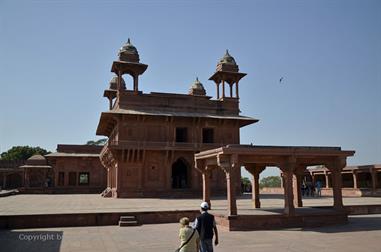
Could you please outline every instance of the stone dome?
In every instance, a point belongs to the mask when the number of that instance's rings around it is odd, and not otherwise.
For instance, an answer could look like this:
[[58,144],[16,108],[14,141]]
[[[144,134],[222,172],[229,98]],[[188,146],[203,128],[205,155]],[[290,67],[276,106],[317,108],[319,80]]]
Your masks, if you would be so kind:
[[226,52],[224,56],[220,59],[217,65],[216,71],[237,72],[239,71],[239,68],[234,58],[229,54],[228,50],[226,50]]
[[[115,76],[110,80],[109,85],[110,83],[109,89],[115,90],[119,89],[117,88],[118,76]],[[122,89],[126,89],[125,81],[124,80],[122,76],[121,79]]]
[[120,62],[121,61],[138,63],[139,61],[139,55],[137,50],[135,46],[131,43],[130,39],[128,39],[127,43],[124,44],[120,49],[118,54]]
[[26,164],[29,165],[47,165],[47,161],[45,157],[39,154],[36,154],[32,156],[26,160]]
[[229,54],[228,50],[226,50],[225,55],[220,59],[219,64],[228,64],[237,65],[235,59]]
[[206,92],[204,88],[202,83],[199,81],[198,76],[195,81],[191,86],[189,90],[189,94],[192,95],[202,95],[202,96],[206,95]]

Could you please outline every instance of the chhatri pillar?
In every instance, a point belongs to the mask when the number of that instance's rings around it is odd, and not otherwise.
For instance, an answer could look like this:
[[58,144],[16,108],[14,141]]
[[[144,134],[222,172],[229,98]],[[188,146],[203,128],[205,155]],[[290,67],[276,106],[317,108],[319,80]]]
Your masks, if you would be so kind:
[[326,186],[325,184],[325,188],[329,188],[329,176],[327,172],[328,171],[324,171]]
[[229,172],[226,172],[227,191],[228,210],[228,212],[229,216],[233,215],[237,215],[236,195],[235,190],[235,183],[234,185],[235,179],[234,173],[231,169]]
[[334,204],[333,203],[334,208],[338,210],[342,210],[343,209],[342,190],[342,177],[341,173],[342,169],[346,166],[346,159],[341,157],[337,157],[335,161],[328,164],[327,168],[331,171],[332,179],[333,198]]
[[298,207],[303,207],[302,196],[301,190],[303,177],[304,177],[305,166],[300,166],[296,172],[295,170],[295,173],[293,177],[293,186],[294,204]]
[[206,169],[202,171],[203,189],[203,201],[208,203],[209,205],[209,209],[211,209],[210,192],[210,177],[211,171],[210,171]]
[[353,178],[353,187],[354,189],[358,189],[358,177],[356,172],[354,171],[352,172]]
[[375,193],[377,186],[377,174],[375,169],[374,168],[370,168],[370,172],[372,181],[372,192]]
[[225,172],[226,177],[227,189],[228,216],[237,215],[236,193],[236,188],[237,174],[236,169],[240,169],[240,166],[238,162],[238,156],[236,155],[219,155],[217,158],[217,163],[220,168]]
[[289,216],[291,216],[295,215],[295,209],[294,202],[293,197],[294,199],[293,192],[293,177],[294,171],[296,167],[296,160],[293,158],[288,158],[290,159],[286,162],[280,165],[280,169],[282,170],[284,179],[284,199],[285,203],[284,208],[284,213]]
[[209,204],[209,208],[211,209],[210,190],[210,181],[211,171],[214,167],[207,165],[206,166],[205,160],[195,160],[195,167],[198,171],[202,173],[202,177],[203,193],[203,201],[208,203]]
[[259,181],[260,173],[264,170],[266,166],[265,165],[249,164],[245,164],[245,168],[252,176],[252,203],[254,208],[260,208],[260,204]]

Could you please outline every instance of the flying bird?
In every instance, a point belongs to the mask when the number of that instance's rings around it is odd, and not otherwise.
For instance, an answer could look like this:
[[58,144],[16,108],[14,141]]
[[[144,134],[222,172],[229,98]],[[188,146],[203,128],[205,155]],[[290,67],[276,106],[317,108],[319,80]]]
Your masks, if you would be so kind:
[[279,79],[279,83],[281,83],[283,81],[284,77],[282,77]]

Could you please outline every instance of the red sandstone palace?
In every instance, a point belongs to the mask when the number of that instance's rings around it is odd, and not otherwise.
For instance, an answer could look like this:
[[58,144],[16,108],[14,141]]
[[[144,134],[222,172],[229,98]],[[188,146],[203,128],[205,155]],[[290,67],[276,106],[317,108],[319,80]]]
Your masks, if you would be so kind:
[[[105,90],[104,95],[109,101],[109,111],[102,113],[100,119],[97,130],[97,135],[107,136],[109,140],[101,152],[101,162],[106,167],[108,176],[107,189],[102,195],[113,197],[152,197],[178,195],[199,195],[202,187],[200,174],[194,167],[194,154],[201,151],[229,144],[239,144],[240,139],[239,132],[241,127],[257,122],[258,120],[240,115],[239,104],[239,81],[247,74],[241,73],[233,57],[229,55],[228,51],[218,63],[216,71],[209,79],[216,83],[217,93],[217,99],[207,96],[204,88],[198,79],[191,85],[188,94],[161,93],[152,93],[146,94],[139,90],[138,77],[147,70],[147,65],[140,63],[139,55],[137,50],[129,41],[119,50],[119,59],[113,62],[111,69],[116,75],[111,81],[109,89]],[[223,172],[217,171],[213,174],[211,185],[216,193],[226,193],[225,183],[219,183],[224,177]],[[133,84],[129,89],[122,77],[125,73],[133,77]],[[240,171],[237,170],[235,185],[240,188]],[[229,89],[225,90],[227,85]]]
[[[320,176],[323,183],[327,188],[334,184],[333,194],[338,201],[341,184],[350,189],[359,196],[369,189],[371,195],[376,195],[381,185],[381,165],[344,168],[347,156],[353,155],[354,151],[344,151],[335,147],[302,147],[246,146],[240,145],[240,128],[257,122],[257,119],[240,115],[239,104],[239,83],[246,74],[239,72],[239,68],[235,60],[227,51],[217,64],[216,70],[209,79],[216,84],[216,98],[209,97],[198,78],[191,86],[187,94],[161,93],[156,92],[144,93],[139,89],[139,76],[145,72],[148,66],[141,63],[137,49],[128,41],[119,51],[118,59],[112,63],[111,71],[115,74],[104,93],[109,103],[108,110],[101,114],[96,134],[108,137],[108,143],[102,147],[85,145],[58,145],[57,152],[44,156],[34,156],[25,161],[9,162],[0,161],[0,179],[3,188],[20,187],[26,192],[67,193],[88,193],[101,192],[104,197],[150,197],[195,196],[203,194],[205,200],[209,200],[210,194],[228,194],[230,204],[230,210],[233,215],[235,210],[233,194],[239,193],[241,172],[240,167],[245,167],[253,176],[253,197],[256,207],[260,206],[258,182],[260,172],[268,166],[278,166],[282,170],[285,184],[286,204],[291,205],[294,198],[297,205],[301,204],[300,193],[297,189],[303,176],[312,181]],[[322,165],[329,167],[319,170],[306,170],[308,165]],[[133,82],[126,84],[123,78],[125,74],[131,75]],[[295,198],[286,197],[294,189]],[[343,204],[337,201],[336,205]]]

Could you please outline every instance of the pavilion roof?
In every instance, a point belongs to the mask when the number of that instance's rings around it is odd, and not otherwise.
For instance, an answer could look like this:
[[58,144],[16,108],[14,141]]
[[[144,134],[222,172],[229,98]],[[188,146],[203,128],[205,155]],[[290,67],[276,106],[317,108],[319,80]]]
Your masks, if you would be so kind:
[[254,123],[259,120],[254,118],[238,115],[231,115],[200,113],[195,112],[173,111],[150,110],[138,109],[124,109],[118,108],[111,111],[106,112],[102,112],[99,124],[97,130],[97,135],[107,135],[108,128],[109,124],[113,122],[113,116],[118,115],[140,115],[149,116],[172,117],[182,117],[197,118],[218,119],[231,120],[235,120],[239,121],[241,127]]
[[195,154],[195,160],[208,160],[210,164],[214,164],[220,162],[220,157],[227,156],[235,156],[238,160],[239,163],[247,164],[252,163],[260,163],[269,166],[276,166],[285,160],[286,157],[295,157],[300,164],[311,165],[317,165],[336,157],[346,157],[354,155],[355,151],[347,151],[343,150],[339,147],[309,146],[272,146],[250,145],[243,145],[236,144],[232,145],[227,145],[223,147],[205,151]]

